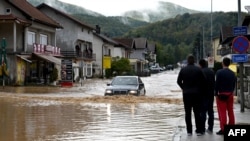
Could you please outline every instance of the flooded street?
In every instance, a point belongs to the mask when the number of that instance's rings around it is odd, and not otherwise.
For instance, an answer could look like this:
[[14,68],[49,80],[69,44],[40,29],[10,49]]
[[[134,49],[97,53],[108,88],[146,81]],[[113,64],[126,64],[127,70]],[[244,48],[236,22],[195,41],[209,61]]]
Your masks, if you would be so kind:
[[158,140],[171,141],[179,121],[184,116],[180,89],[176,83],[177,71],[166,71],[158,74],[154,74],[150,77],[141,77],[144,83],[147,91],[145,97],[125,96],[103,96],[106,85],[111,80],[89,79],[85,80],[83,84],[71,88],[53,87],[8,87],[0,88],[0,120],[1,124],[0,133],[0,141],[89,141],[147,141]]

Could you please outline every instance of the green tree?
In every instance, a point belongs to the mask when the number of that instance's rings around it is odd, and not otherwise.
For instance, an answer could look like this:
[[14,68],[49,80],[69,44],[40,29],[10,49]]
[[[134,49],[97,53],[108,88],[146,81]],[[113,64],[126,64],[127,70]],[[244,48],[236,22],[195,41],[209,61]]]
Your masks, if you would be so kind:
[[117,75],[122,75],[122,74],[131,72],[131,69],[130,62],[127,58],[123,58],[115,57],[117,58],[113,58],[111,65],[111,73]]

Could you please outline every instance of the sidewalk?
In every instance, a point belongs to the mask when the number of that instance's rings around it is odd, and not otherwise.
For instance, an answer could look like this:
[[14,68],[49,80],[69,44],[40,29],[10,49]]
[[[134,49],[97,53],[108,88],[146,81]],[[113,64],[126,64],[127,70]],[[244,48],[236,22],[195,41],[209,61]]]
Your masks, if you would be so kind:
[[[173,141],[224,141],[224,137],[219,135],[216,135],[216,132],[220,130],[219,125],[219,121],[216,106],[214,110],[215,113],[214,128],[213,130],[215,131],[211,134],[205,133],[205,135],[201,136],[196,136],[198,135],[194,134],[191,136],[187,136],[186,129],[185,121],[184,117],[182,118],[177,127],[175,134],[173,138]],[[241,108],[241,105],[237,103],[235,103],[234,107],[236,124],[250,124],[250,109],[245,108],[244,110],[245,110],[244,112],[240,112]],[[195,126],[193,120],[193,126]],[[195,118],[193,117],[192,117],[193,119]],[[195,128],[196,127],[192,128],[195,129]]]

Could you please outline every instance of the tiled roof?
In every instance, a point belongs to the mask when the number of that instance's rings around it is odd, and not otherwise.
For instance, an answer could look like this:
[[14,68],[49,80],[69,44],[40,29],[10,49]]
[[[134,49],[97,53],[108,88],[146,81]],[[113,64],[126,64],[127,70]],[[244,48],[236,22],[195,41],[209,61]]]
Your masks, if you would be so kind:
[[220,36],[220,42],[223,44],[229,41],[227,41],[230,37],[230,41],[232,37],[233,38],[234,37],[233,32],[233,27],[231,26],[223,26],[221,27]]
[[145,38],[134,38],[135,42],[135,45],[136,49],[140,49],[138,48],[143,49],[147,48],[147,39]]
[[114,40],[123,44],[130,48],[133,48],[134,44],[134,40],[129,38],[114,38]]
[[131,46],[128,45],[121,41],[121,39],[113,38],[113,40],[115,40],[118,44],[118,46],[122,46],[126,49],[131,50]]
[[7,1],[11,4],[18,9],[23,12],[23,13],[27,18],[29,20],[33,20],[40,23],[49,25],[50,26],[58,28],[61,28],[60,24],[56,22],[44,14],[40,11],[25,0],[5,0]]
[[46,7],[52,9],[52,10],[57,12],[64,16],[65,17],[81,25],[82,26],[83,26],[91,30],[92,30],[96,29],[78,20],[67,14],[63,12],[48,5],[44,3],[43,3],[38,6],[36,7],[39,9],[43,9],[41,8]]
[[0,15],[0,20],[11,21],[15,21],[16,20],[22,24],[26,24],[29,25],[32,23],[24,19],[21,19],[21,18],[14,16],[16,15],[10,14],[6,15]]

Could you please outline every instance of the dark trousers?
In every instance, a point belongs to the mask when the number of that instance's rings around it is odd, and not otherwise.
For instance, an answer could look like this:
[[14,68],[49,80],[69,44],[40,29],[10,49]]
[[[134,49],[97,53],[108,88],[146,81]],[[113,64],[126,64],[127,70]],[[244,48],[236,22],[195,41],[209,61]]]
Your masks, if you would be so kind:
[[195,120],[196,132],[197,133],[201,133],[202,131],[202,127],[201,110],[201,98],[196,95],[192,94],[185,94],[184,93],[183,98],[185,113],[185,118],[187,133],[192,133],[192,112],[193,110]]
[[[202,131],[205,132],[206,126],[206,122],[207,120],[208,127],[207,129],[211,131],[213,131],[214,121],[214,112],[213,107],[214,101],[214,97],[207,97],[203,99],[203,101],[202,105],[203,105],[201,110],[202,124]],[[208,121],[207,119],[208,116]]]

